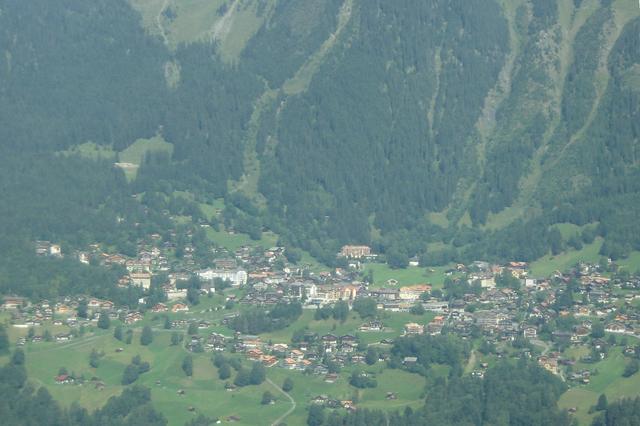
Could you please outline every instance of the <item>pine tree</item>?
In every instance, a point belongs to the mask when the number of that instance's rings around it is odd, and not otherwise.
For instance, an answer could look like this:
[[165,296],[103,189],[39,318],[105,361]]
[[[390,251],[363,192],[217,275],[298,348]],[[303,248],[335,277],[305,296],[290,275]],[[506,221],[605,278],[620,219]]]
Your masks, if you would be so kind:
[[104,312],[102,312],[99,317],[98,322],[97,324],[98,328],[105,329],[105,330],[110,328],[110,319],[108,314]]
[[286,392],[292,391],[294,384],[291,378],[287,377],[284,381],[282,386],[282,390]]
[[141,334],[140,341],[141,345],[146,346],[152,343],[153,339],[153,333],[151,327],[147,325],[148,326],[144,326],[144,327]]
[[605,394],[601,394],[598,399],[596,407],[597,412],[598,411],[602,411],[607,409],[608,403],[607,398]]
[[184,359],[182,363],[182,368],[186,375],[190,377],[193,375],[193,359],[191,355],[187,355]]
[[117,325],[114,330],[114,338],[120,341],[124,340],[123,339],[123,328],[121,325]]

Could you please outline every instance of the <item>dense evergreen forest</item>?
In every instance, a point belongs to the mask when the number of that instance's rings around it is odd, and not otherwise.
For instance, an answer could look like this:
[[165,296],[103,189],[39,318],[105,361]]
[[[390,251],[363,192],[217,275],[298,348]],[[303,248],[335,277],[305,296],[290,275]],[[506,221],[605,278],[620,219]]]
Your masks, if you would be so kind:
[[[368,243],[394,266],[403,267],[413,255],[429,265],[478,259],[532,260],[568,247],[553,225],[564,221],[590,228],[581,237],[586,244],[602,236],[601,254],[616,259],[640,248],[640,171],[638,167],[640,120],[640,17],[625,1],[521,0],[510,2],[492,0],[364,1],[320,0],[305,2],[278,0],[273,9],[256,8],[264,24],[244,43],[235,60],[223,60],[218,43],[204,38],[170,48],[146,26],[140,12],[125,0],[0,1],[0,245],[0,291],[40,297],[79,291],[116,291],[103,284],[119,273],[65,262],[54,266],[34,256],[30,246],[37,239],[60,241],[74,249],[97,241],[126,254],[143,233],[168,228],[157,208],[177,190],[189,191],[203,201],[225,198],[224,223],[257,239],[265,228],[277,232],[283,245],[302,247],[323,262],[333,265],[338,248],[345,243]],[[136,179],[130,182],[113,164],[118,154],[139,139],[159,135],[174,146],[172,153],[144,157]],[[87,158],[69,149],[92,140],[116,156]],[[55,279],[43,272],[49,268],[59,269]]]

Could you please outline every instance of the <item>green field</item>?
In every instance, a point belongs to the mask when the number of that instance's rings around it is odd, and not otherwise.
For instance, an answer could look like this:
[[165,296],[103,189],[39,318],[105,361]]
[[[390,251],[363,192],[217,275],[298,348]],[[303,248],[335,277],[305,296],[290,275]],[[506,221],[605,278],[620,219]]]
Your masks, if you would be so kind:
[[431,313],[426,313],[422,316],[418,316],[407,313],[400,313],[379,311],[379,316],[387,330],[380,332],[366,332],[358,333],[358,327],[365,322],[356,312],[351,312],[345,322],[337,321],[333,319],[315,321],[313,318],[314,314],[314,309],[305,309],[301,317],[285,329],[279,330],[261,335],[264,340],[271,340],[275,342],[285,343],[289,343],[294,332],[298,330],[303,329],[323,335],[329,333],[337,335],[352,334],[357,332],[364,342],[369,344],[378,342],[383,339],[396,337],[402,334],[405,324],[409,322],[415,322],[421,324],[426,324],[430,322],[435,315]]
[[[230,392],[224,389],[225,382],[218,379],[217,371],[210,361],[211,353],[194,354],[194,377],[185,377],[180,365],[187,352],[182,346],[170,346],[171,331],[159,329],[160,315],[150,313],[134,327],[133,343],[128,345],[113,338],[113,326],[108,332],[90,327],[84,336],[67,343],[28,343],[25,348],[29,378],[36,386],[45,386],[62,406],[69,406],[74,401],[91,410],[101,407],[109,397],[120,394],[124,388],[121,384],[122,372],[136,354],[151,364],[151,371],[140,376],[136,383],[152,388],[153,405],[166,416],[170,425],[182,425],[197,414],[218,417],[225,422],[230,415],[239,417],[238,425],[269,424],[283,414],[293,405],[267,381],[259,386],[250,386]],[[322,394],[341,399],[357,399],[359,406],[371,408],[402,409],[406,406],[416,407],[422,404],[421,396],[424,391],[424,380],[421,376],[397,370],[385,370],[383,362],[371,366],[351,366],[344,369],[336,383],[328,384],[319,376],[305,376],[301,373],[275,368],[268,369],[268,378],[278,385],[287,377],[292,377],[295,387],[291,394],[296,402],[296,410],[285,420],[289,424],[302,424],[306,418],[306,408],[311,397]],[[332,332],[339,335],[353,332],[363,321],[353,312],[343,324],[334,320],[313,321],[313,311],[305,311],[302,317],[287,329],[262,335],[262,340],[289,343],[292,331],[306,326],[311,330],[320,333]],[[385,325],[393,330],[383,333],[362,333],[365,342],[377,341],[381,338],[398,336],[404,323],[411,321],[426,323],[434,316],[428,315],[418,317],[407,314],[388,313],[382,315]],[[228,311],[206,312],[208,308],[217,306],[224,301],[222,297],[206,298],[188,314],[169,315],[174,318],[205,318],[217,321]],[[379,385],[376,389],[358,390],[348,384],[348,376],[354,368],[361,368],[376,374]],[[83,375],[87,381],[84,385],[56,384],[54,378],[62,366],[76,376]],[[155,327],[153,344],[147,346],[139,345],[139,334],[143,324],[150,324]],[[279,398],[274,405],[261,406],[260,399],[267,389]],[[89,366],[89,357],[93,348],[104,354],[97,369]],[[9,327],[11,342],[28,330]],[[386,391],[398,393],[398,400],[386,401]],[[215,326],[211,329],[230,335],[230,330],[222,326]],[[93,377],[106,385],[101,390],[90,382]],[[66,331],[65,327],[54,328],[46,326],[52,332]],[[184,397],[177,394],[180,389],[185,391]],[[195,413],[188,411],[189,407],[195,407]],[[123,352],[115,352],[119,348],[123,348]],[[44,329],[36,328],[38,334]]]
[[206,228],[207,235],[211,241],[220,246],[233,251],[243,246],[260,246],[264,248],[269,248],[275,246],[277,241],[277,236],[270,232],[263,232],[261,240],[252,240],[247,234],[239,233],[232,233],[222,230],[218,231],[212,228]]
[[145,155],[150,152],[167,152],[170,156],[173,152],[173,145],[167,142],[160,136],[155,136],[149,139],[139,139],[124,150],[119,153],[119,161],[129,163],[140,165],[142,162]]
[[619,260],[615,262],[621,267],[625,269],[632,273],[636,273],[636,272],[640,271],[640,252],[634,251],[625,259]]
[[380,287],[387,286],[387,280],[392,279],[397,280],[399,286],[428,283],[435,288],[443,287],[442,286],[446,277],[445,271],[451,268],[451,265],[439,267],[433,267],[427,268],[410,266],[404,269],[393,269],[386,264],[380,263],[370,263],[365,265],[364,272],[366,276],[371,270],[373,273],[374,283],[374,287]]
[[[130,0],[131,5],[142,14],[142,24],[149,33],[166,38],[167,47],[175,50],[180,44],[188,44],[201,41],[217,40],[220,54],[226,62],[235,62],[248,42],[264,23],[275,5],[275,0],[260,1],[256,0],[183,0],[172,1],[158,0]],[[169,7],[173,13],[174,19],[169,19],[161,14]],[[261,4],[264,9],[259,17],[258,9]],[[220,8],[226,4],[226,14],[220,14],[224,9]]]
[[[377,387],[372,389],[358,390],[348,384],[349,370],[343,371],[336,382],[332,384],[324,382],[323,377],[313,376],[306,376],[299,372],[294,372],[273,368],[268,370],[268,377],[277,384],[281,384],[287,376],[294,381],[294,387],[290,394],[296,402],[296,408],[291,415],[284,420],[287,425],[301,425],[306,424],[308,401],[317,395],[326,395],[333,398],[343,400],[352,400],[357,397],[359,407],[374,409],[403,410],[406,406],[419,407],[424,403],[421,398],[425,385],[425,380],[421,376],[400,370],[391,370],[387,369],[381,372],[382,367],[379,363],[373,366],[361,366],[362,370],[376,372]],[[386,392],[396,392],[398,399],[393,401],[385,400]]]
[[622,377],[626,361],[619,348],[614,348],[606,359],[595,364],[585,364],[577,363],[574,369],[588,368],[593,371],[597,369],[598,374],[592,376],[589,384],[573,387],[563,394],[559,402],[559,407],[567,409],[572,407],[577,408],[575,416],[581,426],[589,426],[595,415],[588,413],[590,407],[595,405],[600,394],[606,394],[608,401],[612,402],[623,397],[635,397],[640,396],[640,372],[628,378]]
[[[140,376],[137,382],[151,388],[154,406],[164,414],[172,425],[182,425],[196,414],[188,411],[189,406],[196,407],[196,412],[223,419],[234,414],[242,419],[235,424],[244,425],[262,424],[266,418],[274,420],[290,407],[289,401],[280,401],[274,405],[262,406],[260,400],[264,391],[269,390],[275,393],[273,387],[267,383],[257,386],[252,386],[229,392],[224,389],[224,383],[218,379],[216,370],[210,361],[210,354],[194,355],[194,378],[187,378],[182,371],[180,365],[187,352],[181,347],[169,347],[170,333],[156,331],[154,341],[149,347],[138,345],[138,332],[134,336],[133,344],[127,345],[114,339],[111,333],[87,337],[66,344],[44,343],[27,346],[27,366],[30,379],[36,383],[47,387],[56,400],[67,406],[76,401],[90,409],[98,408],[105,403],[109,396],[119,394],[123,388],[120,382],[123,370],[133,356],[138,355],[151,364],[151,371]],[[95,389],[89,382],[83,386],[54,384],[54,378],[61,366],[78,374],[84,374],[86,378],[97,377],[106,384],[103,390]],[[97,369],[90,368],[88,362],[92,348],[105,353]],[[186,391],[183,397],[176,394],[180,388]],[[119,346],[125,349],[120,353],[114,352]]]
[[603,241],[598,238],[591,244],[585,245],[580,251],[572,250],[567,251],[555,256],[547,255],[531,263],[530,268],[533,277],[542,278],[547,277],[557,270],[564,271],[573,266],[580,261],[597,263],[601,257],[599,251]]

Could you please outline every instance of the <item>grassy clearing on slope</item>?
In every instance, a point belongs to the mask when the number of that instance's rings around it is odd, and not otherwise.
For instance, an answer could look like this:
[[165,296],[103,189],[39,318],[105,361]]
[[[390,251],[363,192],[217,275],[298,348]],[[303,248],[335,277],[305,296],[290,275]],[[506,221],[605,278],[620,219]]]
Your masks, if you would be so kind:
[[634,251],[625,259],[620,260],[616,262],[620,267],[625,269],[632,273],[640,271],[640,252]]
[[[323,377],[315,376],[306,376],[299,372],[291,372],[274,368],[268,370],[267,376],[280,386],[286,377],[290,377],[294,384],[293,390],[289,393],[297,404],[295,411],[285,419],[285,424],[298,425],[306,424],[307,410],[310,399],[319,395],[325,395],[342,400],[352,400],[357,397],[357,407],[391,410],[401,410],[408,406],[417,407],[422,405],[421,395],[424,389],[425,382],[423,377],[400,370],[393,370],[387,369],[381,372],[383,365],[379,363],[373,366],[362,365],[358,368],[376,373],[377,387],[372,389],[359,390],[349,385],[348,380],[350,372],[353,368],[347,369],[340,374],[338,380],[333,384],[324,382]],[[398,400],[386,401],[386,392],[396,392]],[[285,398],[278,394],[278,398]]]
[[625,397],[636,397],[640,395],[640,374],[636,373],[634,376],[627,378],[621,376],[627,361],[622,354],[620,348],[614,348],[606,359],[594,365],[584,365],[579,363],[576,368],[581,368],[586,367],[592,370],[598,370],[598,374],[592,376],[590,384],[573,387],[563,394],[559,402],[560,408],[569,408],[573,407],[578,408],[575,416],[578,420],[580,425],[589,426],[593,419],[594,415],[588,413],[590,407],[595,405],[600,394],[604,393],[610,403],[618,399]]
[[173,145],[165,141],[162,136],[157,135],[149,139],[139,139],[134,143],[119,153],[119,161],[129,163],[140,165],[142,162],[145,155],[151,152],[167,152],[170,156],[173,152]]
[[[155,332],[154,342],[148,347],[139,345],[139,332],[135,332],[132,345],[127,345],[114,339],[109,333],[92,338],[80,339],[67,344],[43,344],[27,346],[27,368],[31,379],[38,384],[46,386],[56,400],[67,406],[76,401],[88,409],[96,409],[103,405],[110,396],[120,394],[124,388],[120,383],[122,373],[132,357],[139,354],[143,360],[151,363],[151,371],[142,375],[136,382],[151,388],[154,406],[164,414],[172,425],[183,424],[199,413],[215,418],[236,415],[241,418],[239,425],[261,424],[266,420],[273,421],[289,408],[289,402],[282,401],[270,406],[262,406],[260,402],[263,392],[269,390],[273,392],[273,388],[266,383],[259,386],[250,386],[230,393],[224,389],[224,382],[218,379],[216,369],[211,365],[210,354],[194,354],[194,377],[186,377],[181,368],[181,362],[187,353],[181,346],[171,347],[169,343],[170,332]],[[104,390],[95,389],[89,382],[83,386],[54,384],[54,378],[61,366],[89,378],[98,376],[105,384]],[[98,368],[94,369],[88,365],[89,355],[93,349],[106,352]],[[184,389],[186,394],[182,396],[177,395],[178,389]],[[196,407],[196,414],[187,411],[190,406]],[[120,353],[114,352],[117,347],[123,347],[124,351]]]
[[603,243],[602,239],[598,238],[591,244],[585,245],[580,251],[572,250],[567,251],[555,256],[549,255],[544,256],[531,264],[530,268],[533,276],[538,278],[547,277],[557,270],[564,271],[573,266],[580,261],[597,263],[600,258],[599,251]]
[[261,240],[252,240],[247,234],[237,233],[229,233],[222,228],[218,231],[212,228],[206,228],[207,236],[216,244],[222,247],[224,247],[230,250],[235,250],[243,246],[260,246],[264,248],[269,248],[274,246],[277,241],[277,235],[271,232],[263,232]]
[[387,286],[388,279],[394,279],[398,281],[398,285],[408,285],[424,283],[432,284],[436,288],[442,287],[445,279],[447,277],[445,271],[451,268],[450,264],[447,266],[428,268],[410,266],[404,269],[393,269],[386,264],[378,263],[370,263],[365,265],[365,275],[372,271],[373,273],[374,283],[373,287],[378,287]]
[[[256,1],[250,3],[240,2],[233,17],[233,23],[226,37],[221,41],[219,50],[222,58],[225,62],[237,62],[242,52],[247,44],[263,25],[271,11],[275,6],[275,0],[262,0],[262,4]],[[258,11],[260,7],[264,8],[261,16],[258,16]]]
[[174,48],[182,43],[186,44],[204,39],[210,32],[213,26],[221,17],[217,12],[222,5],[229,2],[225,0],[182,0],[176,4],[174,11],[177,16],[169,26],[170,31],[169,38],[172,47]]

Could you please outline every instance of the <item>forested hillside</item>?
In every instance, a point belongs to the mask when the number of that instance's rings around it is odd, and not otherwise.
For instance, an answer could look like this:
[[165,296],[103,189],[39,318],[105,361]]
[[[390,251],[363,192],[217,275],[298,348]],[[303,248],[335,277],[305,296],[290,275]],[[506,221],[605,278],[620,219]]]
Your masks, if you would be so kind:
[[[603,237],[602,254],[618,259],[640,248],[640,142],[640,10],[634,0],[406,0],[220,1],[188,3],[181,0],[65,0],[60,2],[0,0],[0,209],[4,259],[3,287],[17,290],[9,282],[34,267],[13,270],[16,259],[28,258],[28,244],[37,239],[58,239],[75,248],[97,241],[121,248],[136,241],[139,231],[132,223],[161,228],[163,220],[130,196],[149,190],[170,197],[177,188],[206,199],[225,198],[225,218],[247,229],[276,231],[282,244],[302,247],[322,261],[332,263],[341,244],[366,243],[401,267],[414,255],[427,265],[482,258],[532,260],[568,247],[554,224],[569,222],[589,229],[584,242]],[[118,154],[138,139],[159,136],[173,145],[172,155],[147,156],[133,181],[112,165],[118,158],[91,158],[71,149],[91,141]]]

